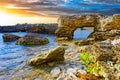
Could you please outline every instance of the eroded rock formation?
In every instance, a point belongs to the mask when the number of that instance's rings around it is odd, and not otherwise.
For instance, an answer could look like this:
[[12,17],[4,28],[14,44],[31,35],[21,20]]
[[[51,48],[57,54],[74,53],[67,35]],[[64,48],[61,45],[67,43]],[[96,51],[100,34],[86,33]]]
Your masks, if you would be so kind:
[[87,15],[75,16],[63,16],[59,18],[58,23],[58,29],[56,31],[57,38],[58,40],[63,39],[61,40],[65,39],[69,40],[73,39],[73,35],[74,31],[78,28],[87,27],[94,27],[94,32],[88,37],[93,38],[96,40],[105,40],[109,38],[109,37],[113,37],[117,35],[119,35],[120,25],[120,14],[116,14],[112,16],[105,16],[98,14],[85,14]]

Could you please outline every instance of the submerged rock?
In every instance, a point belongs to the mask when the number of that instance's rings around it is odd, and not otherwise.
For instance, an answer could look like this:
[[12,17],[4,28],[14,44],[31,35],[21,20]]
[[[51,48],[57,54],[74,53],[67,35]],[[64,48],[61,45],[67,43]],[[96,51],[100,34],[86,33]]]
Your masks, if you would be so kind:
[[19,39],[21,37],[11,34],[5,34],[1,37],[3,37],[3,41],[5,42],[9,42],[14,41]]
[[16,44],[25,45],[44,45],[50,42],[49,41],[47,38],[43,37],[38,34],[27,34],[27,35],[19,39]]
[[64,57],[65,49],[59,46],[43,54],[40,54],[34,57],[27,62],[27,64],[34,66],[36,66],[47,63],[52,62],[60,61],[64,61]]

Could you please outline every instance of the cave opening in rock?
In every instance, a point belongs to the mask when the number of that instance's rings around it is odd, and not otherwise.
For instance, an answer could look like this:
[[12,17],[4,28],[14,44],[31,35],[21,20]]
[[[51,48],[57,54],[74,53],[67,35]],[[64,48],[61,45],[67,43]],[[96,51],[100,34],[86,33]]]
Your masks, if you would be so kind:
[[73,36],[73,40],[83,40],[87,38],[94,30],[94,27],[84,27],[82,28],[78,28],[74,31]]

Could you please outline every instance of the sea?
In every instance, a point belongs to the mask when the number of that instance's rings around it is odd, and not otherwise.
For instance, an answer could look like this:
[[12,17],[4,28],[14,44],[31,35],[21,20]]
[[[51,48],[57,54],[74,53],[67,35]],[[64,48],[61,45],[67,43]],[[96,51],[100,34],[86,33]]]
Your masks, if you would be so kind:
[[[38,34],[45,37],[49,39],[49,43],[45,45],[39,46],[30,46],[20,45],[16,45],[16,41],[10,42],[3,42],[2,36],[6,33],[0,33],[0,77],[10,73],[14,68],[18,67],[22,64],[27,61],[32,57],[36,55],[47,51],[51,49],[56,46],[57,46],[58,42],[56,40],[56,36],[54,35],[42,34]],[[93,31],[94,30],[83,30],[77,29],[74,33],[73,41],[74,40],[82,40],[87,38]],[[8,34],[14,34],[22,37],[23,36],[24,36],[28,33],[26,32],[12,32]]]

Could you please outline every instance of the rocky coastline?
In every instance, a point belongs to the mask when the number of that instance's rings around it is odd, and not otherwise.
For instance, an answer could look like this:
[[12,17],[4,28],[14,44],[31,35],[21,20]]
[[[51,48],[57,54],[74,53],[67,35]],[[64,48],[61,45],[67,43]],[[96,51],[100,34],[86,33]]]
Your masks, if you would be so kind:
[[[120,14],[117,14],[112,16],[108,16],[108,17],[98,14],[86,14],[88,15],[74,16],[63,16],[59,18],[58,28],[54,28],[56,29],[51,28],[51,30],[47,29],[45,29],[48,34],[51,33],[55,32],[58,41],[58,45],[52,49],[43,53],[36,55],[30,59],[25,63],[23,63],[23,66],[16,69],[11,72],[10,80],[120,80]],[[84,27],[88,27],[90,26],[94,26],[94,31],[86,40],[82,40],[76,41],[72,40],[73,36],[73,32],[78,28]],[[34,26],[27,32],[39,33],[43,33],[44,28],[43,27],[39,28],[35,26]],[[19,44],[19,40],[18,38],[18,42]]]
[[19,24],[11,26],[0,26],[0,31],[1,33],[10,32],[29,32],[36,33],[49,34],[54,34],[56,29],[57,29],[57,24],[30,24],[24,23],[26,24]]

